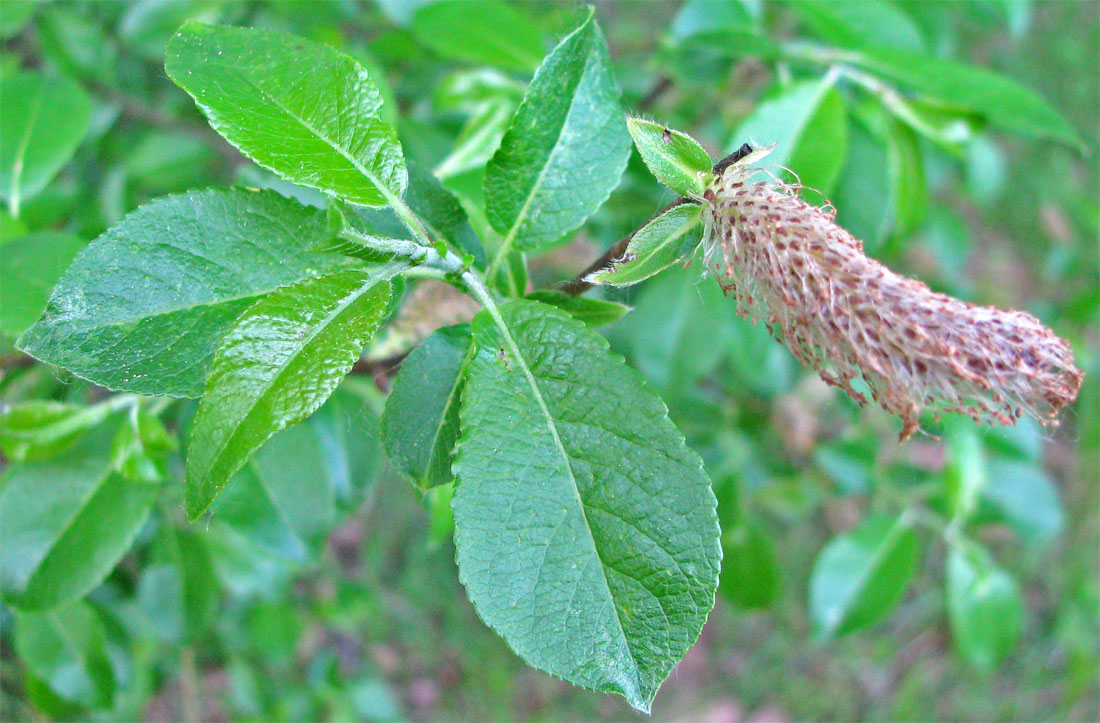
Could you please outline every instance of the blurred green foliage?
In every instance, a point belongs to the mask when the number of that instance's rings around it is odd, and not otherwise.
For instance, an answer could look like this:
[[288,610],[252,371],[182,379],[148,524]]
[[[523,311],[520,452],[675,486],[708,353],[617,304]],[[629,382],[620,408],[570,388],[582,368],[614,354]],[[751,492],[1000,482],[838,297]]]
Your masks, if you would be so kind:
[[[978,429],[954,420],[928,426],[934,435],[896,444],[897,421],[827,390],[761,329],[735,319],[732,304],[692,266],[604,296],[635,308],[603,331],[669,404],[673,419],[706,462],[719,498],[725,556],[719,599],[710,622],[654,704],[658,719],[1100,719],[1100,348],[1098,256],[1100,173],[1100,13],[1094,3],[1004,1],[779,3],[691,0],[683,4],[607,2],[596,5],[625,108],[692,135],[717,159],[745,142],[779,142],[778,159],[837,206],[838,220],[889,266],[973,302],[1027,309],[1071,342],[1086,377],[1079,402],[1059,428]],[[32,507],[42,484],[85,480],[98,455],[114,461],[101,499],[129,553],[89,595],[53,608],[44,603],[59,592],[39,582],[37,611],[0,606],[0,717],[7,719],[574,719],[636,717],[625,702],[571,687],[524,666],[477,618],[457,581],[447,483],[421,493],[385,461],[378,431],[385,395],[365,376],[350,378],[318,415],[270,440],[229,489],[208,527],[183,521],[181,448],[194,403],[121,398],[21,355],[11,344],[78,248],[133,209],[158,195],[207,186],[259,185],[323,206],[319,194],[290,186],[244,159],[208,128],[189,99],[163,73],[164,42],[187,19],[282,30],[338,46],[371,71],[410,161],[433,172],[459,197],[483,241],[496,233],[480,208],[483,172],[540,60],[577,18],[567,4],[171,1],[48,3],[6,1],[0,7],[4,148],[32,94],[54,112],[41,156],[13,194],[12,176],[1,176],[0,263],[6,300],[0,319],[4,404],[34,403],[4,425],[3,521],[17,520],[16,501]],[[618,189],[569,244],[548,254],[509,257],[497,286],[545,288],[566,280],[676,197],[658,185],[635,152]],[[138,494],[157,498],[147,519],[133,519],[123,503]],[[19,573],[15,552],[5,551],[4,576]],[[1039,94],[1020,96],[1005,78]]]

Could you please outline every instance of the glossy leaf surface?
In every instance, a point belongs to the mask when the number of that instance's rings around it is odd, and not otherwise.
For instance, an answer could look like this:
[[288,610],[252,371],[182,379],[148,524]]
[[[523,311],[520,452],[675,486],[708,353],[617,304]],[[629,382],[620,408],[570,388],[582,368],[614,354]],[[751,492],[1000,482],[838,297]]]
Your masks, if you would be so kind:
[[592,14],[559,44],[541,64],[498,149],[486,168],[485,181],[486,208],[490,224],[505,237],[505,247],[525,250],[547,247],[581,225],[604,201],[618,183],[629,156],[630,139],[625,124],[604,38]]
[[216,130],[253,160],[291,182],[320,189],[353,203],[369,206],[386,206],[388,196],[402,196],[408,178],[396,131],[381,118],[382,99],[377,87],[359,63],[335,49],[290,34],[187,22],[169,42],[164,65],[170,77],[193,97]]
[[55,288],[41,320],[25,332],[18,343],[27,353],[111,389],[178,396],[199,396],[214,347],[234,319],[258,298],[279,287],[318,274],[340,259],[308,251],[326,235],[324,214],[273,193],[233,189],[192,192],[160,198],[132,212],[81,251]]
[[192,520],[202,513],[234,474],[263,442],[279,431],[305,418],[325,402],[356,360],[380,323],[390,296],[389,283],[381,278],[396,272],[397,266],[385,267],[374,275],[362,269],[347,269],[278,290],[245,311],[226,334],[216,354],[193,425],[187,463],[186,508]]
[[607,348],[605,340],[562,311],[529,301],[516,301],[500,310],[508,333],[495,326],[486,311],[473,319],[473,334],[479,350],[471,364],[461,412],[462,435],[454,467],[458,483],[453,501],[459,574],[480,616],[529,664],[581,686],[623,694],[634,707],[647,711],[659,685],[695,640],[714,601],[720,556],[715,500],[700,460],[669,420],[663,402]]

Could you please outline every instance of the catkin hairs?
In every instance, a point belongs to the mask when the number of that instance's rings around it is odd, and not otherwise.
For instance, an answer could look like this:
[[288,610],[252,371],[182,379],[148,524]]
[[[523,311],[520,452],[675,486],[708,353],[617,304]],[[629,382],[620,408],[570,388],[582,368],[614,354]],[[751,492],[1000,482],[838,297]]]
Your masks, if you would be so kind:
[[763,155],[759,152],[718,169],[704,196],[703,217],[708,229],[704,259],[726,290],[737,300],[739,316],[763,320],[801,362],[814,368],[825,382],[843,389],[862,406],[870,401],[851,384],[862,377],[876,403],[903,419],[902,441],[918,429],[918,417],[924,409],[965,414],[979,422],[1012,424],[1025,412],[1045,424],[1056,424],[1060,409],[1076,398],[1084,374],[1074,365],[1070,346],[1029,313],[978,306],[933,291],[919,281],[903,277],[865,255],[861,242],[834,222],[835,208],[812,206],[797,196],[799,187],[774,180],[749,182],[756,170],[747,165]]

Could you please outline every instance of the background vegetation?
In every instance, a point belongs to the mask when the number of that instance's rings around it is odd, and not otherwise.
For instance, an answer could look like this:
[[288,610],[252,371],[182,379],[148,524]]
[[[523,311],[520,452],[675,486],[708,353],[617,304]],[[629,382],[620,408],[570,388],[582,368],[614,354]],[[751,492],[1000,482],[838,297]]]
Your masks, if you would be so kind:
[[[666,683],[653,708],[659,719],[1097,719],[1100,715],[1100,517],[1097,394],[1100,75],[1097,4],[1088,2],[760,3],[719,2],[596,4],[626,108],[695,135],[716,158],[746,141],[786,140],[793,169],[837,205],[838,219],[889,265],[972,302],[1028,309],[1072,342],[1086,377],[1080,400],[1056,431],[1028,423],[1000,431],[953,424],[899,447],[896,421],[876,410],[861,411],[800,368],[763,331],[735,318],[732,304],[692,267],[607,296],[633,305],[630,315],[602,331],[664,397],[674,420],[706,462],[720,500],[726,557],[719,600],[702,637]],[[98,718],[623,719],[637,717],[622,700],[570,687],[523,665],[477,618],[457,581],[445,486],[424,496],[389,467],[377,443],[377,421],[389,385],[386,365],[365,363],[318,417],[277,437],[258,455],[253,474],[291,489],[308,478],[335,489],[352,480],[336,516],[271,533],[240,513],[191,527],[182,518],[179,434],[195,404],[154,400],[142,409],[165,422],[165,434],[149,421],[122,455],[114,415],[67,452],[38,463],[5,463],[4,488],[28,474],[47,485],[110,447],[156,486],[156,506],[129,554],[83,603],[37,616],[0,607],[0,718]],[[59,124],[87,122],[53,146],[59,162],[3,214],[2,394],[5,405],[47,399],[86,404],[104,401],[105,391],[29,359],[13,348],[13,338],[37,317],[50,286],[80,248],[129,211],[158,195],[212,185],[264,186],[324,204],[251,164],[209,130],[187,96],[163,72],[163,43],[186,18],[283,30],[335,45],[359,59],[382,86],[408,157],[437,174],[474,212],[483,169],[542,55],[574,24],[574,6],[529,4],[449,15],[419,12],[414,2],[8,2],[0,6],[2,113],[13,118],[21,69],[53,77],[67,95]],[[866,518],[918,508],[916,569],[896,607],[880,604],[847,635],[826,635],[810,594],[825,546]],[[895,86],[773,53],[774,43],[806,41],[837,54],[868,39],[996,71],[1040,92],[1084,140],[1032,132],[1029,115],[1003,107],[943,103],[957,77],[934,66],[913,69],[927,84],[898,96]],[[987,480],[966,531],[992,555],[1009,602],[969,639],[951,630],[943,528],[956,489]],[[567,245],[528,260],[535,289],[563,282],[671,200],[635,155],[612,198]],[[458,300],[413,292],[371,357],[382,360],[466,311]]]

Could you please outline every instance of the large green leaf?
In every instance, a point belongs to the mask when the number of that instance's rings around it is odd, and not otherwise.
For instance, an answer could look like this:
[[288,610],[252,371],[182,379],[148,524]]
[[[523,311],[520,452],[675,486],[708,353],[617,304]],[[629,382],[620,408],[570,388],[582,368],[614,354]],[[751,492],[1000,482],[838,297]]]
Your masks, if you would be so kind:
[[372,273],[361,269],[345,269],[317,279],[309,279],[274,292],[245,311],[226,334],[216,354],[193,425],[188,455],[185,499],[188,515],[193,519],[202,513],[234,474],[263,442],[279,431],[307,417],[328,399],[360,354],[381,321],[391,293],[387,279],[401,267],[393,263]]
[[452,481],[451,462],[454,445],[459,433],[459,406],[467,369],[473,350],[468,324],[439,329],[421,343],[403,362],[382,416],[382,432],[387,454],[395,467],[407,475],[422,489]]
[[493,228],[505,236],[503,249],[530,250],[549,246],[580,225],[602,204],[619,181],[629,156],[631,143],[624,120],[604,38],[592,13],[546,57],[540,66],[499,147],[487,166],[485,178],[486,211]]
[[858,527],[831,540],[816,559],[810,583],[810,613],[820,633],[826,636],[841,635],[870,625],[883,618],[900,598],[913,572],[918,552],[918,539],[908,518],[904,516],[899,518],[875,517],[867,519]]
[[952,546],[947,559],[947,597],[949,620],[956,644],[962,655],[974,665],[988,670],[1002,660],[1015,646],[1020,633],[1023,614],[1023,605],[1016,581],[996,565],[985,550],[969,540],[961,540]]
[[4,78],[0,92],[0,105],[4,110],[0,117],[0,198],[6,199],[16,215],[21,201],[38,193],[70,159],[86,134],[90,122],[92,107],[90,99],[76,84],[64,77],[49,77],[28,73],[20,73]]
[[216,343],[235,318],[259,297],[279,287],[318,274],[340,259],[308,251],[327,234],[324,214],[273,193],[234,189],[193,192],[161,198],[132,212],[82,251],[55,287],[42,319],[24,333],[18,344],[29,354],[67,369],[102,386],[148,394],[198,396]]
[[856,64],[958,109],[979,113],[992,123],[1008,130],[1037,137],[1053,139],[1081,147],[1083,142],[1075,128],[1044,99],[1033,91],[998,73],[946,59],[893,47],[867,46],[857,51],[843,53],[843,60]]
[[758,105],[732,136],[728,145],[731,150],[746,142],[762,145],[776,144],[775,150],[765,158],[765,164],[789,168],[797,174],[802,183],[825,194],[832,190],[844,161],[847,142],[847,118],[843,99],[833,86],[833,78],[827,76],[820,79],[796,82]]
[[0,587],[7,601],[24,609],[46,609],[86,594],[106,576],[129,547],[143,523],[153,501],[155,487],[130,481],[110,469],[110,426],[104,426],[83,438],[69,453],[44,461],[12,465],[3,477],[0,498]]
[[381,117],[382,98],[366,70],[356,61],[332,48],[285,33],[187,22],[168,43],[165,66],[169,76],[195,99],[215,130],[259,164],[291,182],[320,189],[354,203],[379,207],[404,192],[408,176],[396,132]]
[[671,209],[658,216],[634,233],[621,259],[614,259],[609,266],[589,275],[586,279],[592,283],[619,286],[631,285],[647,279],[690,255],[699,244],[702,233],[702,225],[700,219],[700,206],[696,204],[682,204]]
[[15,646],[19,659],[59,696],[92,707],[109,707],[115,692],[115,679],[108,653],[103,625],[95,611],[86,601],[75,601],[46,612],[16,614]]
[[3,290],[3,304],[0,308],[0,333],[17,336],[36,321],[40,316],[54,285],[79,251],[87,244],[83,240],[70,234],[50,232],[41,232],[20,237],[5,245],[0,260],[0,286]]
[[472,322],[478,353],[471,363],[461,411],[461,437],[454,466],[458,483],[454,498],[455,538],[460,576],[479,614],[529,664],[573,683],[601,691],[621,693],[639,710],[648,710],[658,687],[697,637],[713,603],[721,557],[715,499],[700,461],[668,418],[665,404],[609,349],[604,339],[559,309],[528,301],[515,301],[500,309],[504,331],[484,310]]
[[541,34],[537,26],[519,9],[509,3],[493,0],[482,0],[475,3],[462,0],[445,0],[424,5],[416,9],[412,17],[411,30],[418,41],[445,57],[494,65],[504,69],[524,72],[533,70],[543,57],[543,46]]

